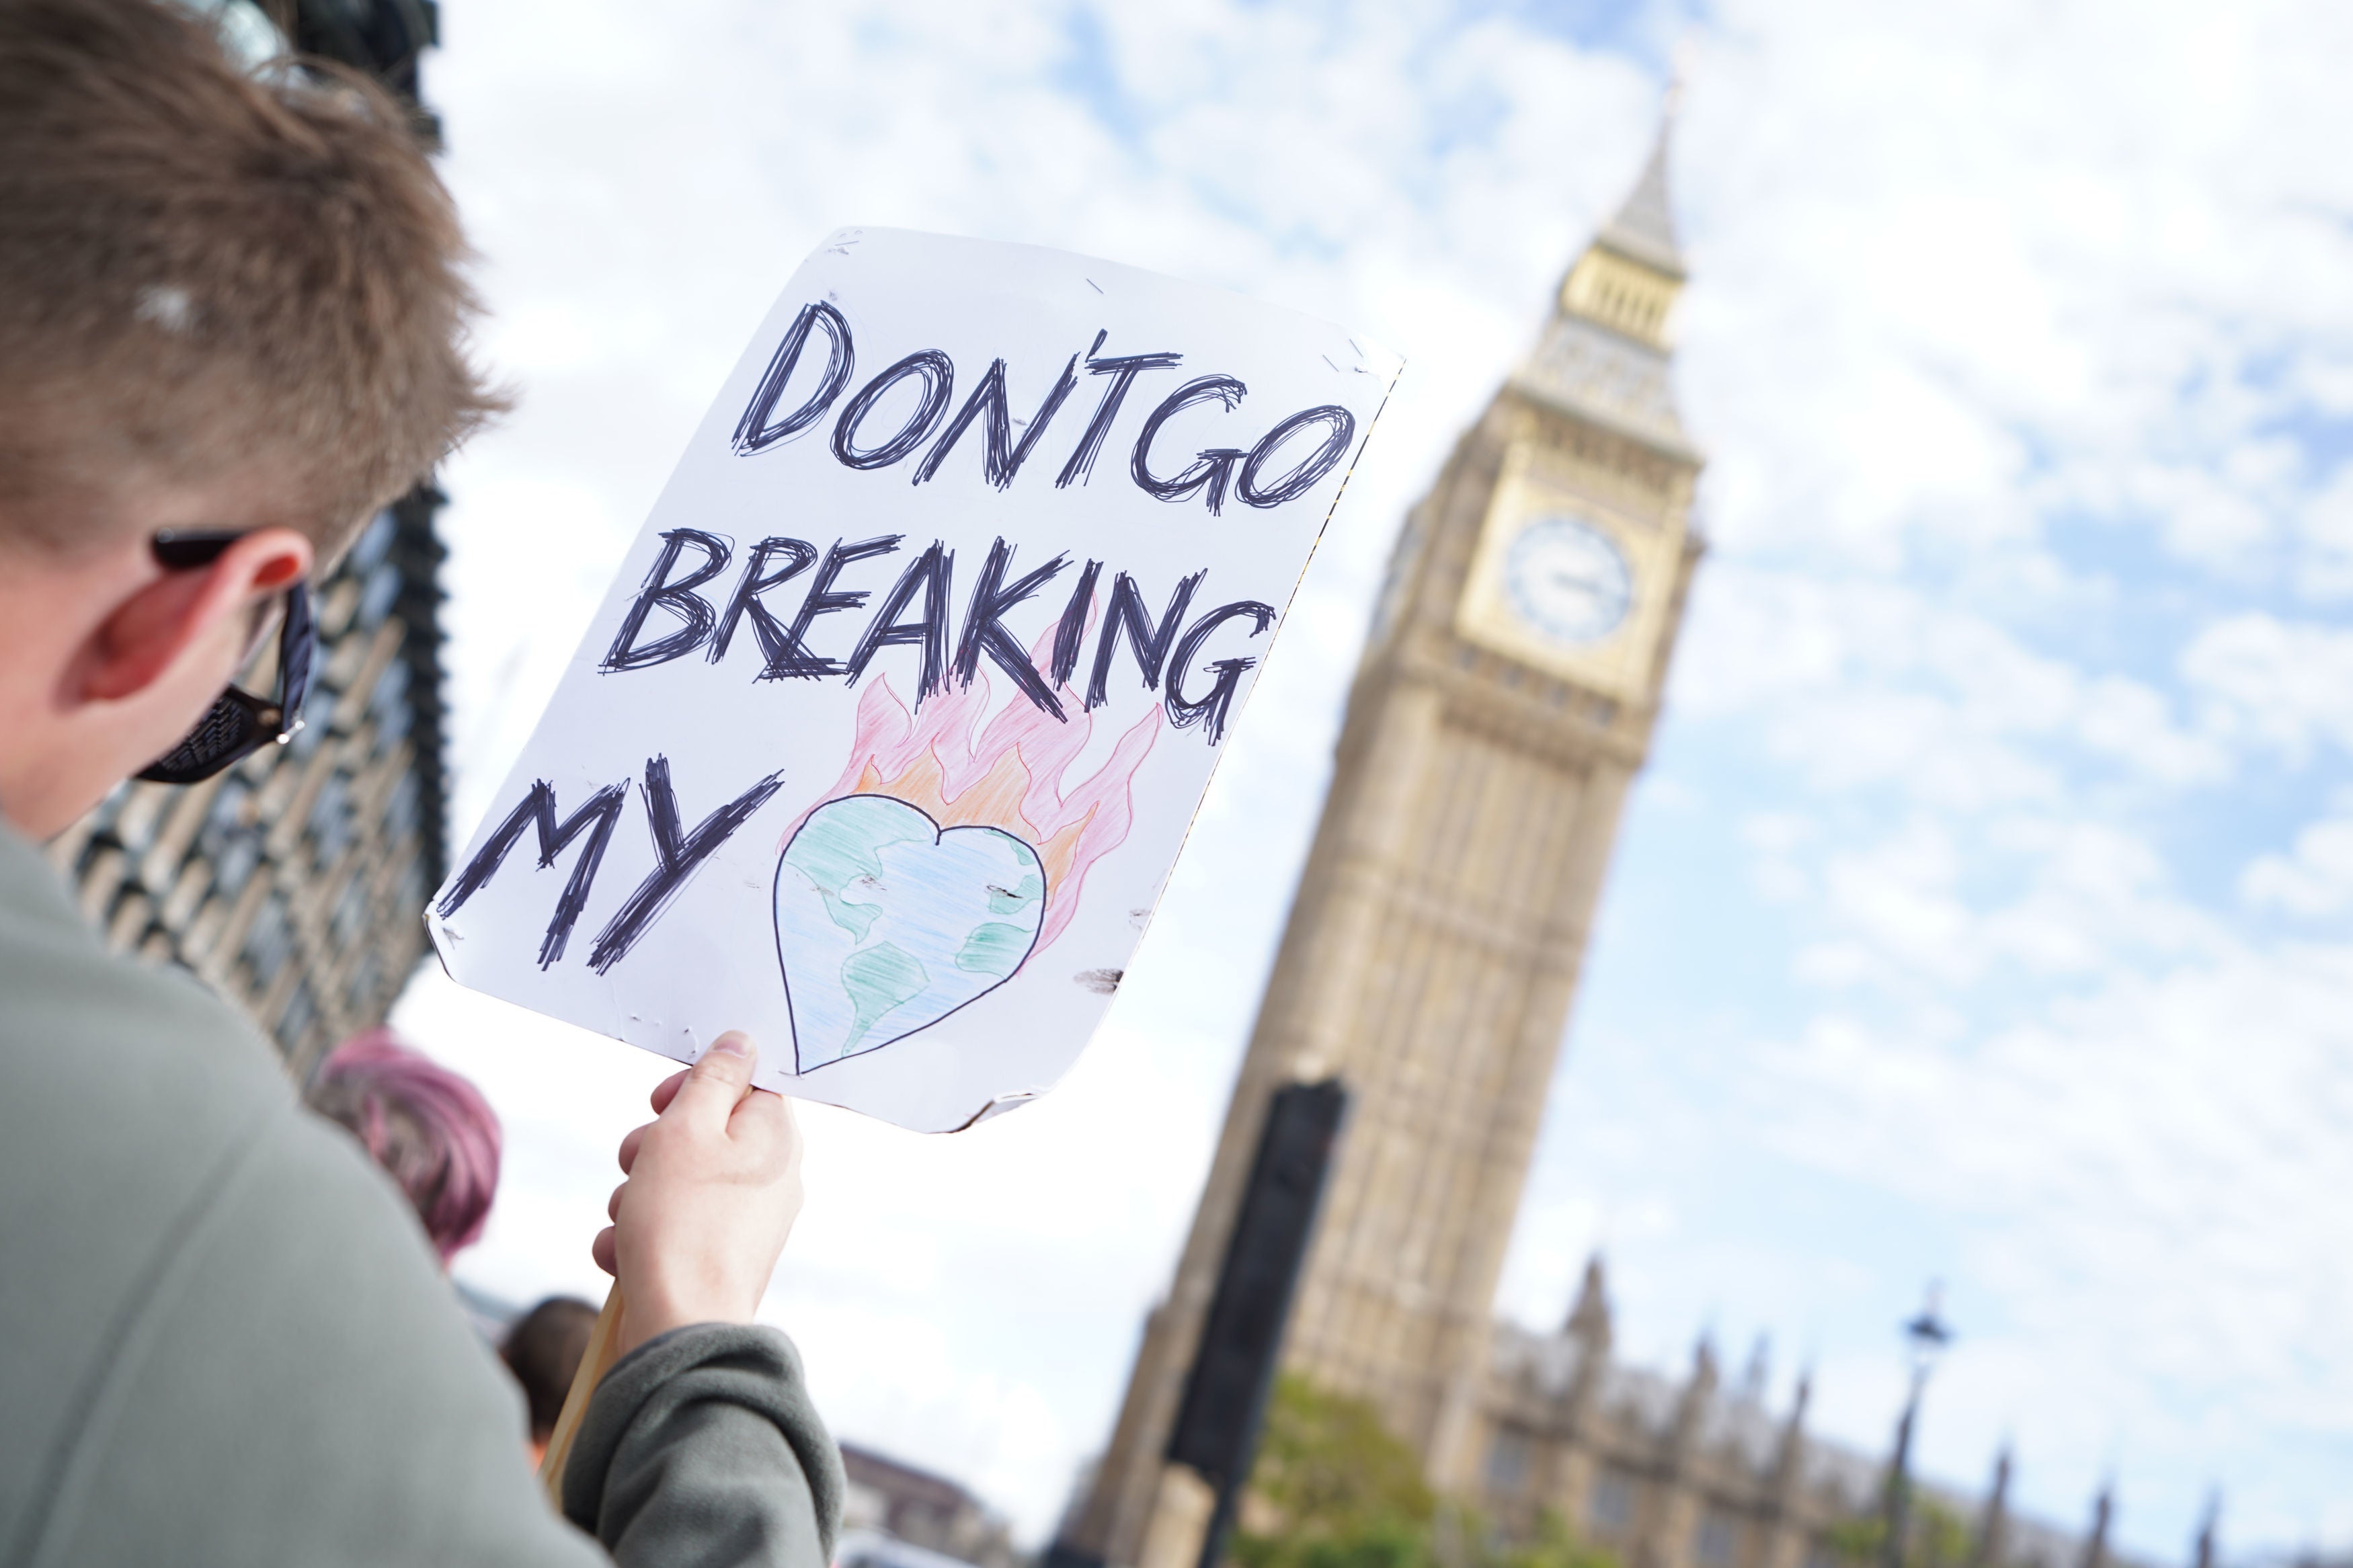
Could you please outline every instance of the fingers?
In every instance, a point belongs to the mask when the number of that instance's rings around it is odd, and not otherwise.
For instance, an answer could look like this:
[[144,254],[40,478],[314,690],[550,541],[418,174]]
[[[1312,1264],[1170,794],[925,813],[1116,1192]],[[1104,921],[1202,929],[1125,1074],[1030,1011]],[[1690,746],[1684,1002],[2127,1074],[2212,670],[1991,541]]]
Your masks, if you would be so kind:
[[[665,1112],[690,1075],[691,1069],[683,1068],[660,1081],[652,1090],[649,1098],[652,1110],[658,1115]],[[619,1147],[618,1159],[620,1168],[626,1174],[633,1170],[638,1150],[649,1128],[641,1125],[626,1134]]]
[[741,1134],[746,1131],[757,1131],[772,1136],[794,1136],[797,1133],[789,1101],[772,1090],[754,1089],[745,1094],[733,1109],[730,1118],[730,1133]]
[[592,1259],[602,1271],[617,1278],[617,1232],[614,1227],[609,1226],[600,1231],[592,1244]]
[[617,1224],[622,1197],[627,1186],[627,1182],[616,1186],[608,1201],[607,1213],[609,1218]]
[[712,1133],[723,1133],[734,1110],[746,1093],[756,1061],[756,1050],[749,1037],[739,1031],[730,1031],[719,1037],[685,1076],[663,1117],[679,1117]]

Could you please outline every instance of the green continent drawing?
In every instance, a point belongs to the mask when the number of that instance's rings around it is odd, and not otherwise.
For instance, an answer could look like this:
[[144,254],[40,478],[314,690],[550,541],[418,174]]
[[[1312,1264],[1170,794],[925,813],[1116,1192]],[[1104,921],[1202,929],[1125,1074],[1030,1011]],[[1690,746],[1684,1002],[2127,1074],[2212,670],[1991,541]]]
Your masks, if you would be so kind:
[[892,797],[860,794],[828,802],[810,814],[784,849],[774,892],[777,947],[790,1003],[797,1072],[881,1047],[940,1020],[1011,977],[1035,946],[1047,891],[1036,849],[1012,834],[990,826],[940,828],[925,812]]

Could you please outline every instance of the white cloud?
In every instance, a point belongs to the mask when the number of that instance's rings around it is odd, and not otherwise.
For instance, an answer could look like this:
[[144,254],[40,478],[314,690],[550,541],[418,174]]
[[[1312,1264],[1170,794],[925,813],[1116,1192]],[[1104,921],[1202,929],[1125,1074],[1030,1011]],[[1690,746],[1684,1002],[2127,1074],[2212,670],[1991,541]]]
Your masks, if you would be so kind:
[[2088,669],[2035,650],[2019,630],[1926,584],[1805,567],[1761,569],[1733,557],[1715,563],[1701,587],[1675,688],[1679,701],[1703,718],[1761,717],[1775,752],[1824,788],[1843,789],[1900,783],[1924,802],[1968,812],[2057,799],[2066,792],[2069,763],[2094,762],[2144,789],[2168,789],[2219,782],[2232,773],[2234,722],[2200,730],[2182,723],[2168,694],[2129,674]]
[[[2159,1381],[2117,1375],[2120,1366],[2194,1364],[2211,1391],[2240,1390],[2264,1419],[2284,1419],[2316,1436],[2340,1432],[2353,1367],[2308,1356],[2309,1338],[2353,1301],[2353,1219],[2304,1200],[2303,1183],[2339,1191],[2353,1165],[2338,1130],[2353,1095],[2353,1023],[2342,1005],[2350,952],[2338,948],[2274,960],[2237,952],[2150,981],[2126,979],[2084,1001],[2061,1004],[1963,1054],[1921,1049],[1851,1026],[1820,1026],[1773,1061],[1758,1081],[1774,1138],[1793,1159],[1913,1191],[1979,1231],[1974,1244],[2021,1281],[2003,1293],[2020,1339],[2051,1331],[2086,1348],[2072,1377],[2116,1381],[2103,1419],[2129,1425],[2133,1405],[2157,1414],[2175,1392]],[[2058,1373],[2046,1351],[2022,1342],[2041,1377]],[[2184,1289],[2189,1280],[2231,1280],[2229,1290]],[[2042,1223],[2020,1226],[2013,1215],[2031,1204]],[[2129,1350],[2090,1350],[2100,1340]]]
[[2182,652],[2180,664],[2183,679],[2204,702],[2207,728],[2243,744],[2275,748],[2293,763],[2302,764],[2323,741],[2341,751],[2353,750],[2353,631],[2318,625],[2283,621],[2269,614],[2253,610],[2221,618],[2200,633]]
[[2306,500],[2297,521],[2307,548],[2307,554],[2296,585],[2308,599],[2336,601],[2353,594],[2353,462],[2338,468],[2328,483]]
[[2297,836],[2291,854],[2266,854],[2251,863],[2241,876],[2240,895],[2253,906],[2275,908],[2301,917],[2324,917],[2337,914],[2353,905],[2353,819],[2333,816],[2306,826]]

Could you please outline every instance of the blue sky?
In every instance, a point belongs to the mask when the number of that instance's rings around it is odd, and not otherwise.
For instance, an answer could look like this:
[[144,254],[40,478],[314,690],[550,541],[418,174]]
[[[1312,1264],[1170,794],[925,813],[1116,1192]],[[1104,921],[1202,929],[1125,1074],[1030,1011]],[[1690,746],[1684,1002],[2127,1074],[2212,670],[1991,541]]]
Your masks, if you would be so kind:
[[[1533,335],[1559,272],[1640,167],[1671,58],[1687,80],[1673,173],[1694,279],[1679,323],[1682,406],[1710,461],[1699,512],[1710,537],[1652,764],[1635,792],[1499,1306],[1525,1322],[1554,1321],[1588,1251],[1607,1250],[1630,1352],[1673,1367],[1704,1331],[1736,1362],[1769,1335],[1777,1402],[1810,1364],[1821,1430],[1882,1445],[1901,1392],[1894,1325],[1940,1276],[1960,1333],[1923,1432],[1931,1471],[1973,1483],[2009,1438],[2031,1506],[2072,1522],[2113,1474],[2126,1542],[2176,1558],[2209,1484],[2226,1487],[2228,1542],[2248,1551],[2353,1541],[2353,182],[2334,155],[2353,129],[2328,66],[2353,47],[2340,7],[1737,0],[1709,6],[860,2],[788,16],[745,0],[691,0],[668,10],[551,3],[447,7],[448,47],[428,71],[493,312],[483,346],[522,394],[517,416],[451,465],[451,650],[459,825],[481,810],[706,398],[800,255],[841,223],[893,224],[1057,245],[1228,286],[1349,322],[1406,353],[1408,378],[1285,626],[1150,940],[1100,1041],[1054,1098],[959,1140],[923,1142],[821,1110],[809,1115],[811,1203],[772,1297],[839,1429],[966,1478],[1039,1534],[1110,1418],[1145,1308],[1166,1281],[1318,805],[1340,704],[1395,524]],[[511,1124],[511,1183],[469,1277],[513,1296],[595,1284],[584,1263],[617,1140],[661,1064],[424,978],[402,1020],[485,1082]]]

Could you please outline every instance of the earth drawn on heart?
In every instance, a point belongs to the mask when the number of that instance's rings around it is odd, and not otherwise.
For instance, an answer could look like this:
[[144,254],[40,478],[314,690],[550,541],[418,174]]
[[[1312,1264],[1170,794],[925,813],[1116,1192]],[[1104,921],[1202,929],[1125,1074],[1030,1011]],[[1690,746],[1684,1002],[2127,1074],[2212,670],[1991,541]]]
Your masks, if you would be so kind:
[[829,800],[810,813],[784,847],[773,891],[776,942],[786,990],[798,1073],[882,1047],[940,1021],[1003,984],[1018,971],[1037,944],[1046,904],[1046,877],[1037,849],[1014,834],[992,826],[942,826],[929,813],[893,796],[860,793]]

